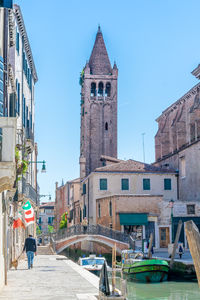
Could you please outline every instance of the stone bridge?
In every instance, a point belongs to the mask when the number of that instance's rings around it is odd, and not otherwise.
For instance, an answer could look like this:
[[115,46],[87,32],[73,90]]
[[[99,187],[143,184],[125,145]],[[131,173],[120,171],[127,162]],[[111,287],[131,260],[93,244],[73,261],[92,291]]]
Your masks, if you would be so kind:
[[74,244],[86,241],[98,243],[112,248],[116,243],[116,251],[120,254],[122,250],[129,248],[129,237],[127,234],[117,231],[111,229],[100,225],[88,225],[87,228],[80,225],[75,225],[69,228],[60,230],[56,233],[52,235],[52,241],[54,249],[58,254],[70,246]]

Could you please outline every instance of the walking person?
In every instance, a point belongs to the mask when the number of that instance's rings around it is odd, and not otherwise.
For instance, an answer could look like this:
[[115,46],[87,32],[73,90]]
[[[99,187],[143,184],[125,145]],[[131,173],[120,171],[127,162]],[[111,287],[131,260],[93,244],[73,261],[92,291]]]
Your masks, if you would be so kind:
[[178,252],[180,259],[182,258],[183,250],[181,243],[179,246]]
[[86,217],[85,216],[82,222],[82,223],[84,234],[86,234],[88,222]]
[[26,238],[23,250],[23,253],[26,249],[26,253],[28,261],[28,269],[33,268],[33,264],[34,254],[34,252],[36,256],[37,254],[37,248],[36,241],[30,233],[28,238]]

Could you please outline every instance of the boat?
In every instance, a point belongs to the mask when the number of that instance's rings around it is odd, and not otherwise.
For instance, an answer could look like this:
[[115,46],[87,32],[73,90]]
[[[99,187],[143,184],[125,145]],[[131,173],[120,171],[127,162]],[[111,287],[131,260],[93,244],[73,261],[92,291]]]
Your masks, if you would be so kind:
[[78,264],[83,267],[83,268],[96,274],[100,273],[101,270],[104,264],[105,261],[107,267],[106,259],[103,257],[99,256],[99,257],[95,255],[89,255],[89,257],[80,257],[78,261]]
[[168,262],[164,260],[154,258],[152,259],[147,258],[143,253],[131,250],[126,250],[122,251],[122,272],[137,281],[150,283],[151,282],[162,282],[167,280],[168,279],[168,275],[169,267]]

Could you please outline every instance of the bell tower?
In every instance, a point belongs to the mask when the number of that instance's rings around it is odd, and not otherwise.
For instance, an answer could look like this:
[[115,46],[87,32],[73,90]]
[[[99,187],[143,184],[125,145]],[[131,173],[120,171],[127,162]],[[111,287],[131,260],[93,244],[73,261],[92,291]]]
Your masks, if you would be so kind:
[[81,74],[80,80],[81,88],[81,125],[80,148],[80,177],[82,178],[88,175],[96,168],[102,166],[100,159],[101,155],[105,155],[117,158],[117,88],[118,70],[115,62],[113,68],[112,68],[110,63],[100,26],[99,26],[92,52],[89,60],[86,64]]

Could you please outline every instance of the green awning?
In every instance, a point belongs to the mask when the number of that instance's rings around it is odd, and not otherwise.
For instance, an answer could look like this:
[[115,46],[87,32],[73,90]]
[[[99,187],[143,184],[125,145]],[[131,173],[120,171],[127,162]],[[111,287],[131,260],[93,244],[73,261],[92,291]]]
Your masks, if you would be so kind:
[[143,213],[119,213],[120,221],[120,225],[144,225],[148,224],[148,218],[147,214]]

